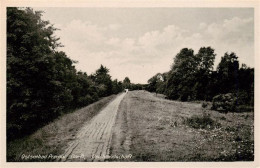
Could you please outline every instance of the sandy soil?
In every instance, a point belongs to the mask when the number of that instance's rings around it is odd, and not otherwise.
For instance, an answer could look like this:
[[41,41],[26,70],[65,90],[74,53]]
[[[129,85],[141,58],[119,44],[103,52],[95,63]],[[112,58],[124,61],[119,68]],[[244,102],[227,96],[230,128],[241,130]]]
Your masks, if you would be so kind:
[[64,154],[65,158],[60,161],[105,161],[109,155],[110,151],[110,147],[112,135],[112,128],[114,124],[120,102],[124,97],[127,93],[122,93],[114,100],[110,103],[97,115],[82,127],[82,128],[76,136],[74,141],[70,142],[69,146]]

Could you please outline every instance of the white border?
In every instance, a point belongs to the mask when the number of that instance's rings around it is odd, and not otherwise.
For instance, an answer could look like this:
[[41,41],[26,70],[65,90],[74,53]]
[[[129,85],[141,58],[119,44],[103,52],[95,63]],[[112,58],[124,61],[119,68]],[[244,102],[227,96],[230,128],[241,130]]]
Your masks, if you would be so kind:
[[[1,124],[0,135],[1,135],[0,142],[0,167],[21,167],[19,168],[28,167],[42,167],[46,168],[59,167],[111,167],[153,167],[224,167],[260,167],[259,160],[259,140],[260,142],[259,133],[260,129],[259,116],[259,107],[257,103],[260,95],[259,82],[259,64],[260,60],[259,55],[259,39],[260,35],[259,30],[260,30],[259,23],[259,14],[260,0],[238,0],[240,1],[232,0],[221,1],[219,0],[174,0],[175,1],[167,0],[161,0],[160,2],[155,0],[105,0],[101,1],[87,0],[46,0],[48,1],[40,0],[0,0],[1,31],[0,38],[1,39],[0,46],[1,57],[0,58],[0,112],[1,110],[0,117]],[[255,14],[254,16],[255,20],[255,48],[255,58],[254,56],[255,64],[255,119],[254,123],[255,143],[255,162],[113,162],[91,163],[59,163],[45,162],[41,163],[37,162],[23,163],[18,163],[6,162],[6,21],[6,7],[27,7],[25,6],[36,7],[107,7],[105,8],[114,7],[131,7],[135,8],[142,7],[194,7],[207,7],[211,8],[226,7],[250,7],[254,8]]]

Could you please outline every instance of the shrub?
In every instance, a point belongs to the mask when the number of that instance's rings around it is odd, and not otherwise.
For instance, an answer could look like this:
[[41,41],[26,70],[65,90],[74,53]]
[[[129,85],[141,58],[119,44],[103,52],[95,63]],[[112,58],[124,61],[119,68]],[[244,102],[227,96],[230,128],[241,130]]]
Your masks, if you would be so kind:
[[189,126],[196,129],[210,129],[217,128],[221,126],[220,123],[218,123],[211,118],[210,117],[209,115],[198,116],[194,115],[192,117],[188,118],[187,117],[186,124]]
[[213,110],[226,111],[234,111],[235,109],[235,104],[236,100],[234,96],[233,97],[232,93],[227,93],[229,94],[222,94],[218,95],[213,98],[213,103],[212,108]]
[[224,111],[228,112],[229,111],[239,112],[248,111],[253,111],[254,108],[253,107],[248,105],[248,94],[245,92],[238,92],[236,93],[232,93],[222,94],[218,95],[213,98],[213,102],[212,108],[213,110]]
[[203,108],[205,108],[209,105],[208,104],[207,102],[203,102],[202,105]]
[[87,96],[81,97],[79,99],[78,106],[82,107],[87,105],[93,102],[93,100],[91,96],[89,95],[85,95]]

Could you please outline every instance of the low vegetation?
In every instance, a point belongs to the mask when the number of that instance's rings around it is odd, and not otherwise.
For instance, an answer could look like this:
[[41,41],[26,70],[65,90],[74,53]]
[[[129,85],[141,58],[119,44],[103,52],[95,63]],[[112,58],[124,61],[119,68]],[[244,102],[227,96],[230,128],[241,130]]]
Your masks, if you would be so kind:
[[212,103],[212,109],[215,110],[227,112],[229,111],[238,112],[253,111],[253,106],[250,106],[250,99],[249,99],[247,94],[245,92],[241,94],[235,94],[229,93],[225,94],[221,94],[214,97]]
[[186,119],[185,123],[189,126],[196,129],[212,129],[219,128],[221,127],[220,123],[218,123],[211,118],[209,114],[207,115],[203,114],[205,115],[200,116],[194,115],[189,118]]

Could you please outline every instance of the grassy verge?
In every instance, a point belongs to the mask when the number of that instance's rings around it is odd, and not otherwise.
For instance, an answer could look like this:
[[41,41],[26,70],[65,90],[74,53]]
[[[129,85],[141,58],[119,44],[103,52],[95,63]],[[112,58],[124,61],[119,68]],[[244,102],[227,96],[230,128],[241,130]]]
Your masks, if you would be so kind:
[[[63,154],[67,144],[74,139],[76,135],[78,130],[87,122],[100,111],[112,100],[117,96],[115,95],[111,95],[100,100],[90,105],[80,109],[72,113],[66,114],[60,117],[53,122],[45,126],[37,131],[31,135],[23,138],[15,140],[7,144],[7,162],[28,161],[52,161],[56,160],[51,156],[57,156]],[[40,156],[41,159],[29,157],[31,158],[26,160],[26,156],[30,156]],[[48,156],[45,158],[43,157]]]
[[[211,110],[208,108],[203,108],[201,103],[186,102],[170,101],[151,93],[142,91],[134,91],[129,93],[122,102],[123,107],[119,108],[119,114],[121,114],[121,118],[126,118],[124,122],[116,123],[123,133],[126,136],[116,140],[117,136],[113,137],[111,155],[127,155],[129,152],[132,156],[130,160],[119,160],[122,161],[250,161],[254,160],[254,113],[250,112],[234,113],[228,113],[226,114]],[[130,135],[130,141],[128,140],[129,149],[124,151],[126,138]]]

